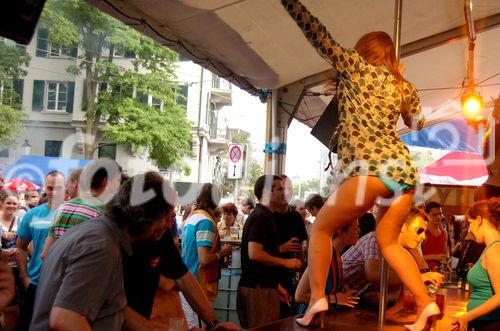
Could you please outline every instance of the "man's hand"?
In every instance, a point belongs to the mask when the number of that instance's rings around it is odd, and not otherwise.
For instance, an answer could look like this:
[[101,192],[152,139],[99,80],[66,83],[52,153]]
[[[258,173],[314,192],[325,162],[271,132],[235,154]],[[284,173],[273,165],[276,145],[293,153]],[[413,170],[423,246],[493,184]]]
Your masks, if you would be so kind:
[[361,299],[357,296],[355,296],[356,291],[354,290],[348,290],[345,292],[341,292],[335,293],[337,300],[337,305],[345,306],[348,307],[353,308],[358,304],[358,300]]
[[285,259],[283,264],[283,268],[284,267],[288,269],[296,269],[301,268],[302,264],[302,263],[299,259],[293,258],[289,259]]
[[277,289],[280,296],[280,300],[288,304],[292,301],[292,297],[288,291],[279,284],[278,285]]
[[232,246],[230,245],[224,245],[220,251],[218,253],[220,257],[224,257],[230,255],[232,252]]
[[421,275],[423,283],[430,283],[438,287],[440,287],[444,281],[445,277],[441,273],[435,272],[427,272]]
[[279,246],[279,252],[282,253],[296,252],[300,252],[302,251],[302,247],[297,237],[294,237],[290,239],[290,240],[283,244]]
[[450,329],[450,330],[459,331],[467,331],[468,327],[468,321],[465,315],[463,315],[456,318],[456,320],[452,322],[452,326]]

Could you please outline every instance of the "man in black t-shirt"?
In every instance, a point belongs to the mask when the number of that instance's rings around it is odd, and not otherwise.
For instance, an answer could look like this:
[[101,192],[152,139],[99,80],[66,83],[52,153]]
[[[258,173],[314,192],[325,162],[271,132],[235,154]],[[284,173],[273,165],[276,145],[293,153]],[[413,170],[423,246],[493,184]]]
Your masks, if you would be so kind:
[[283,180],[278,176],[264,175],[257,180],[254,187],[255,196],[260,202],[249,216],[243,229],[241,255],[242,273],[237,292],[237,311],[241,327],[246,328],[255,327],[279,320],[279,296],[288,294],[279,284],[279,267],[290,269],[301,268],[300,260],[293,258],[286,259],[279,257],[279,232],[271,214],[284,203],[284,187]]
[[[285,175],[281,175],[284,185],[284,199],[282,205],[272,214],[277,227],[279,236],[278,242],[279,246],[279,256],[283,258],[297,258],[304,262],[303,243],[308,240],[308,236],[303,219],[299,213],[290,209],[289,204],[293,194],[293,187],[290,178]],[[279,268],[278,273],[279,281],[282,286],[288,293],[287,298],[290,298],[289,301],[280,303],[280,318],[296,315],[297,311],[297,307],[293,301],[296,289],[300,276],[300,270],[292,270],[285,268]]]

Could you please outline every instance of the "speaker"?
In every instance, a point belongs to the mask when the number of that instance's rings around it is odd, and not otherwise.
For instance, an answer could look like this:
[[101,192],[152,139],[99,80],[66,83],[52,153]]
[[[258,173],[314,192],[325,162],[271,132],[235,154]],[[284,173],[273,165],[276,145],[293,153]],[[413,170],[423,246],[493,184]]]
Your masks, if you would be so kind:
[[[329,146],[332,135],[337,128],[339,122],[338,105],[336,97],[334,97],[325,109],[323,113],[311,131],[311,134],[315,137],[328,148],[332,147]],[[336,146],[334,146],[333,152],[336,152]]]
[[31,41],[46,0],[4,0],[0,2],[0,36],[1,36],[11,39],[20,44],[27,45]]

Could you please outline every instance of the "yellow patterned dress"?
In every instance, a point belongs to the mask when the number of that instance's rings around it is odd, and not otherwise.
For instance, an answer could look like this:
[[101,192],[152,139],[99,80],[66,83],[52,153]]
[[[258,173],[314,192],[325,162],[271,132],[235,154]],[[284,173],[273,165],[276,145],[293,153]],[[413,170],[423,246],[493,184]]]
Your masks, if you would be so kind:
[[[339,116],[340,122],[338,130],[338,162],[335,170],[342,179],[362,175],[375,176],[386,182],[394,182],[403,187],[415,186],[418,181],[418,173],[407,148],[400,139],[395,128],[400,114],[409,128],[419,129],[423,128],[424,120],[416,88],[410,83],[405,81],[401,89],[394,76],[386,66],[374,66],[368,63],[353,49],[344,48],[337,43],[323,25],[299,1],[289,0],[281,0],[283,5],[302,30],[305,36],[321,56],[329,62],[340,74],[338,89],[339,101]],[[402,108],[401,90],[404,94],[405,107]]]

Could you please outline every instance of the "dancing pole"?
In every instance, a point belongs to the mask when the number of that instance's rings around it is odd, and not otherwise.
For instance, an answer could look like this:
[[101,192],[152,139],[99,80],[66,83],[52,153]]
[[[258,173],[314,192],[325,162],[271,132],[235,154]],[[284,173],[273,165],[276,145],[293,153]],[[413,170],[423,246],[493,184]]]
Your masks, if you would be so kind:
[[[388,270],[389,268],[387,263],[383,257],[381,257],[380,285],[379,304],[378,325],[381,326],[385,324],[385,317],[387,296],[388,286]],[[401,36],[402,5],[402,0],[395,0],[395,6],[394,29],[394,43],[396,55],[396,59],[399,60],[400,56]]]

